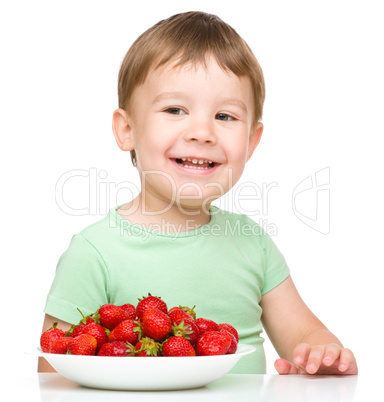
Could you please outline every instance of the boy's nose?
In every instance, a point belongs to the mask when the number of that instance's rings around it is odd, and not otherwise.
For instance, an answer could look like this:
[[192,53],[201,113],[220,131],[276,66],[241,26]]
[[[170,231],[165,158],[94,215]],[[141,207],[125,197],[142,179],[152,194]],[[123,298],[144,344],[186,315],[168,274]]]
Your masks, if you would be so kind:
[[184,135],[184,139],[189,142],[193,142],[193,141],[201,143],[210,144],[212,145],[216,143],[216,136],[214,130],[213,124],[209,122],[204,122],[200,121],[193,124],[192,123],[188,130]]

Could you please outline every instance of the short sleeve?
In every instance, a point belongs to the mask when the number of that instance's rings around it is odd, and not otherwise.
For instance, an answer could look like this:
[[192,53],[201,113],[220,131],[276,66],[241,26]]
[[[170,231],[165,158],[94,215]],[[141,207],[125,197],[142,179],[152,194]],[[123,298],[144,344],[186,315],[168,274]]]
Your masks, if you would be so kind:
[[78,308],[86,315],[93,313],[102,305],[108,302],[108,286],[109,280],[107,268],[101,255],[93,245],[81,235],[74,235],[68,248],[59,259],[56,270],[56,274],[47,297],[45,308],[45,313],[64,321],[71,323],[78,323],[81,317]]
[[284,257],[280,251],[272,240],[268,234],[263,231],[260,237],[261,244],[263,248],[265,257],[264,278],[264,282],[263,287],[261,293],[262,295],[268,292],[277,286],[287,278],[290,274],[290,270],[286,262]]

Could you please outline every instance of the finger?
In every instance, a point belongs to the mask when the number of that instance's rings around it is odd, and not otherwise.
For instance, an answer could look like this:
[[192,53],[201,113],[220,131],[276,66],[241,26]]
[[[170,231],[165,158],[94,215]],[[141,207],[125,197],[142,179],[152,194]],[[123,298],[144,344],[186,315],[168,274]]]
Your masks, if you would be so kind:
[[297,367],[296,367],[286,360],[284,359],[277,359],[275,362],[274,366],[279,375],[298,374],[299,371]]
[[338,367],[339,371],[344,372],[345,372],[349,369],[351,365],[356,363],[355,358],[352,351],[349,349],[345,348],[341,350],[340,358]]
[[318,370],[323,360],[325,351],[325,346],[321,345],[317,346],[312,346],[310,351],[305,369],[310,374],[315,374]]
[[311,348],[308,344],[303,343],[296,345],[296,346],[293,353],[293,363],[296,365],[301,365],[305,364],[308,358]]
[[335,361],[339,358],[341,353],[341,349],[339,345],[335,344],[330,344],[326,346],[326,347],[323,360],[323,364],[326,366],[330,366],[335,363]]

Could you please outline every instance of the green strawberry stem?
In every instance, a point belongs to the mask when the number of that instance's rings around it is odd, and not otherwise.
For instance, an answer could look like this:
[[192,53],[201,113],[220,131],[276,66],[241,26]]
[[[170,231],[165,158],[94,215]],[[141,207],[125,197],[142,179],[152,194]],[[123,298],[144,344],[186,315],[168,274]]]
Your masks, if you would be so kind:
[[141,320],[135,320],[134,322],[136,325],[133,329],[134,332],[138,332],[138,339],[142,338],[143,334],[142,327],[140,321]]
[[100,316],[98,314],[98,309],[95,313],[85,316],[79,308],[76,309],[81,313],[82,318],[79,322],[79,326],[81,324],[87,324],[87,319],[93,319],[96,324],[99,324],[99,320]]
[[191,315],[194,318],[192,319],[196,319],[196,311],[195,313],[194,309],[196,306],[195,304],[192,308],[186,307],[188,306],[183,306],[179,305],[180,308],[184,311]]
[[[153,295],[149,292],[148,291],[148,296],[142,296],[142,298],[138,298],[139,302],[140,301],[148,297],[149,297]],[[158,298],[159,299],[161,299],[161,297],[159,296],[152,296]]]
[[82,320],[81,318],[80,323],[82,323],[86,324],[86,318],[82,312],[78,307],[77,309],[80,313],[82,317]]
[[183,320],[178,324],[180,325],[174,325],[172,329],[172,331],[174,336],[180,336],[186,338],[187,340],[191,340],[190,339],[189,335],[193,333],[195,331],[189,330],[188,331],[189,326],[188,324],[184,325],[184,320]]

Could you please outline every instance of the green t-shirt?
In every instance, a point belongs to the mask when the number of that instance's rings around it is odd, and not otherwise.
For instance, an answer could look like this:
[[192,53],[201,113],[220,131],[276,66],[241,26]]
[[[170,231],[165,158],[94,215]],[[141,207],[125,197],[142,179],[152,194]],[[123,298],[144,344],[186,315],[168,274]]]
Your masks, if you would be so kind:
[[282,255],[270,238],[259,225],[246,216],[230,213],[211,206],[211,221],[197,230],[179,233],[166,233],[132,224],[121,217],[115,209],[111,210],[105,218],[89,226],[73,237],[68,248],[59,259],[54,280],[47,298],[45,313],[67,322],[77,323],[81,317],[77,308],[85,314],[92,313],[105,303],[120,305],[127,303],[137,304],[137,298],[149,294],[161,296],[169,308],[180,305],[195,306],[197,316],[211,319],[218,323],[229,323],[238,330],[241,343],[256,345],[256,352],[242,358],[230,373],[265,373],[266,367],[263,346],[260,300],[261,296],[275,287],[288,277],[289,269]]

